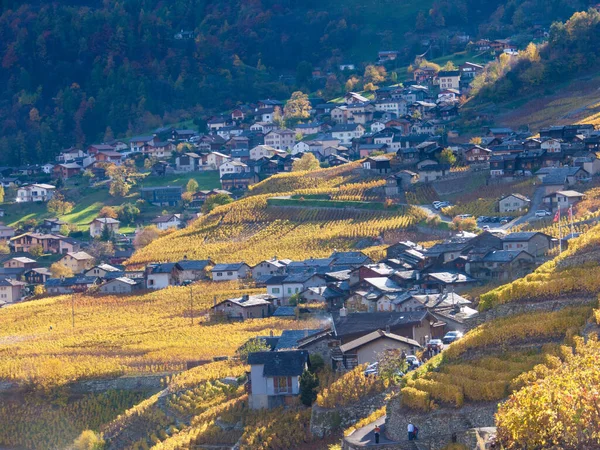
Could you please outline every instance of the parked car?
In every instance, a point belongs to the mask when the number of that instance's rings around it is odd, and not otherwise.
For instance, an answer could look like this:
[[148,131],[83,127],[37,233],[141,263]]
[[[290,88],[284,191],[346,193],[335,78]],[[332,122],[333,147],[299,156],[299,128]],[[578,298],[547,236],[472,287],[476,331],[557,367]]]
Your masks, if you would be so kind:
[[437,210],[439,210],[440,209],[443,202],[439,201],[434,201],[432,204],[433,207]]
[[458,217],[459,219],[463,219],[463,220],[468,218],[472,218],[473,216],[470,214],[462,214],[455,217]]
[[407,355],[406,360],[409,365],[409,370],[418,368],[421,364],[420,360],[414,355]]
[[443,344],[450,344],[455,341],[461,338],[463,335],[461,332],[457,331],[451,331],[447,333],[446,334],[442,340]]
[[538,210],[535,212],[535,216],[538,217],[544,217],[552,215],[550,214],[552,213],[546,210]]
[[427,349],[430,350],[435,351],[439,351],[443,350],[443,341],[440,339],[431,339],[427,344]]
[[485,231],[489,231],[490,230],[490,226],[489,225],[485,225],[481,228]]
[[377,362],[371,364],[365,369],[364,374],[366,376],[376,376],[379,374],[378,367],[379,363]]

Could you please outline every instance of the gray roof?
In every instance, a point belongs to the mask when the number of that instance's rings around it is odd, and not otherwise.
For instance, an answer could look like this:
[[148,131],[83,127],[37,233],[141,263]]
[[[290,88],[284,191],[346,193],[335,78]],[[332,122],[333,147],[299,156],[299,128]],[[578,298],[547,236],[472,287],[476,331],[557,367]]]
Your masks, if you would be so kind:
[[376,330],[359,338],[349,342],[341,346],[340,349],[343,353],[359,348],[376,340],[384,338],[403,343],[416,348],[421,348],[418,342],[412,339],[397,335],[392,333],[388,333],[381,330]]
[[259,294],[257,295],[245,295],[241,297],[227,299],[217,304],[217,306],[223,303],[228,301],[233,303],[241,307],[249,307],[267,305],[271,305],[271,302],[276,298],[272,296],[267,294]]
[[226,271],[236,271],[240,270],[243,266],[247,266],[247,264],[243,262],[238,262],[240,263],[228,263],[216,264],[211,271],[213,272]]
[[319,329],[307,329],[305,330],[284,330],[281,335],[277,345],[274,350],[276,351],[294,349],[296,349],[298,345],[298,341],[305,338],[317,333],[323,331]]
[[178,262],[179,266],[180,265],[183,270],[202,270],[206,268],[207,266],[211,264],[211,260],[189,260],[185,259]]
[[466,274],[457,272],[434,272],[426,275],[437,280],[443,283],[449,284],[460,283],[464,283],[475,282],[476,280]]
[[282,306],[277,308],[277,309],[273,314],[274,317],[295,317],[296,313],[296,308],[291,306]]
[[548,237],[548,236],[543,233],[539,232],[535,232],[534,231],[530,232],[517,232],[511,233],[507,235],[503,238],[503,241],[516,242],[524,241],[528,241],[532,239],[535,235],[539,234],[543,236]]
[[387,277],[376,277],[374,278],[365,278],[364,281],[378,290],[384,292],[398,292],[404,289],[400,286],[393,280]]
[[357,333],[370,332],[390,326],[391,328],[417,324],[421,322],[428,315],[428,311],[411,311],[409,312],[385,312],[363,313],[351,313],[344,317],[336,316],[334,322],[336,334],[340,337]]
[[257,352],[248,354],[248,363],[251,365],[264,365],[263,376],[267,377],[280,376],[300,376],[304,371],[309,361],[309,355],[307,351],[303,350],[291,350],[289,351]]
[[149,265],[150,273],[155,274],[160,274],[171,273],[174,269],[181,270],[181,266],[177,263],[160,263],[162,264]]
[[492,262],[503,263],[512,261],[516,257],[522,253],[529,254],[522,250],[495,250],[497,251],[492,251],[486,254],[482,259],[485,262]]

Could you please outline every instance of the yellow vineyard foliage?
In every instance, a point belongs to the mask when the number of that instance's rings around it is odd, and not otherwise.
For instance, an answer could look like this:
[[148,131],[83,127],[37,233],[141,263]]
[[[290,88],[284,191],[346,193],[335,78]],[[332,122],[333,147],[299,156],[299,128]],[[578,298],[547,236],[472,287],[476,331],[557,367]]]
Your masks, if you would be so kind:
[[355,403],[365,396],[374,395],[384,391],[387,387],[387,382],[378,377],[368,376],[363,375],[367,365],[361,365],[346,373],[318,394],[317,399],[317,405],[327,408],[332,408],[344,406]]

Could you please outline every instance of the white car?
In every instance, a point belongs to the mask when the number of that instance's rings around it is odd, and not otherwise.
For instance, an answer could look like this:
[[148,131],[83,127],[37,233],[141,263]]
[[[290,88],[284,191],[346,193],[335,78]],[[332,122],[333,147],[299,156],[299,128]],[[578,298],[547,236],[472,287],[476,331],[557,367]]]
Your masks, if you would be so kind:
[[457,216],[458,218],[463,220],[468,218],[472,218],[473,216],[470,214],[462,214]]
[[365,369],[364,374],[365,376],[369,376],[372,375],[377,376],[379,373],[378,367],[379,363],[377,362],[371,364]]
[[538,210],[535,212],[535,216],[538,217],[546,217],[551,215],[552,213],[546,210]]
[[412,355],[407,355],[406,358],[407,363],[409,364],[410,368],[418,368],[421,364],[421,363],[417,357],[418,356]]

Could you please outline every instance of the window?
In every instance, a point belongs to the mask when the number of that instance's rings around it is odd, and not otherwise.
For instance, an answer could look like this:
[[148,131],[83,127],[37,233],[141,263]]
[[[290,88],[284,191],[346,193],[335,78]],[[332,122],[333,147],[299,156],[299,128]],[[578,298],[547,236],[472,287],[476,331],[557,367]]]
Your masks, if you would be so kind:
[[274,394],[292,394],[292,377],[274,377]]
[[228,277],[229,276],[233,275],[233,272],[229,271],[230,272],[227,272]]
[[291,288],[288,288],[287,291],[288,294],[291,294],[292,291]]
[[280,288],[272,288],[272,293],[275,294],[279,294],[280,292]]

